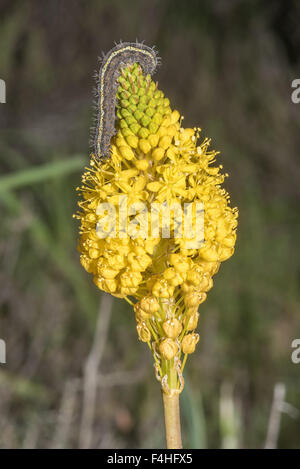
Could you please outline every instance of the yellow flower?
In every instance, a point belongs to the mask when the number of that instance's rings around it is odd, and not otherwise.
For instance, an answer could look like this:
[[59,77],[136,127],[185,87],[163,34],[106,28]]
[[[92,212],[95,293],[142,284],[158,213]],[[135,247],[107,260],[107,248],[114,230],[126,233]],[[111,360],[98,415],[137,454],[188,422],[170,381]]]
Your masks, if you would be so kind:
[[157,192],[156,199],[159,202],[164,202],[165,200],[170,204],[176,201],[176,196],[187,197],[187,192],[185,189],[186,185],[185,180],[185,174],[179,173],[174,169],[170,167],[165,167],[162,172],[162,176],[161,181],[152,182],[147,185],[147,189],[152,192]]
[[159,346],[159,351],[163,358],[167,360],[170,360],[174,358],[178,350],[178,346],[177,345],[172,339],[168,338],[162,341]]
[[142,299],[139,304],[140,308],[144,311],[150,314],[153,314],[159,311],[159,304],[156,298],[149,295],[143,298]]
[[194,352],[195,350],[196,345],[198,342],[200,338],[198,334],[194,333],[190,333],[185,336],[182,341],[182,350],[184,354],[190,354]]
[[151,333],[143,321],[142,323],[138,323],[137,326],[136,326],[139,338],[142,342],[149,342],[151,338]]
[[[222,166],[214,165],[217,152],[209,150],[210,139],[200,140],[200,128],[183,128],[180,113],[176,110],[172,110],[169,101],[151,79],[149,75],[145,76],[138,63],[122,68],[117,92],[116,133],[111,139],[110,157],[100,161],[92,155],[90,166],[82,176],[78,217],[81,223],[78,249],[81,255],[81,264],[94,278],[94,282],[98,288],[130,302],[135,301],[134,309],[139,339],[150,345],[161,380],[168,374],[168,385],[172,386],[169,373],[172,368],[180,381],[182,354],[191,354],[194,350],[200,336],[194,332],[199,318],[198,307],[206,298],[221,263],[233,254],[236,238],[238,211],[230,206],[229,195],[222,186],[226,175],[222,174]],[[203,203],[204,217],[204,243],[199,247],[190,247],[190,240],[184,231],[178,231],[178,219],[172,218],[172,211],[163,211],[172,205],[184,208],[186,204],[193,204],[192,219],[193,224],[196,216],[194,209],[199,202]],[[106,232],[113,236],[99,237],[99,227]],[[169,230],[166,237],[162,227],[169,220]]]
[[199,318],[199,314],[196,310],[196,312],[190,316],[186,315],[185,322],[185,326],[187,331],[190,331],[196,329],[198,322]]
[[176,317],[174,318],[169,319],[163,323],[163,329],[167,337],[174,339],[177,337],[178,337],[182,330],[182,324]]
[[[148,192],[143,190],[146,184],[146,178],[143,176],[139,176],[135,178],[134,183],[130,183],[127,178],[127,181],[119,179],[115,184],[121,192],[120,193],[127,196],[127,200],[128,206],[140,200],[146,200],[148,196]],[[117,195],[113,195],[107,199],[111,204],[119,203],[119,192]]]

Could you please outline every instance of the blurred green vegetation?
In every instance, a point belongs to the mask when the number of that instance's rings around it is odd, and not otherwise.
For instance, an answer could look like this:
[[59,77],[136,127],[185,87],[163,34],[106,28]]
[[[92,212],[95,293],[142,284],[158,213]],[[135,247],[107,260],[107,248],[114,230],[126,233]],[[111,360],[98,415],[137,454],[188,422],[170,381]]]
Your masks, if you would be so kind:
[[[212,146],[220,150],[219,160],[230,174],[226,186],[240,210],[236,255],[221,267],[207,300],[200,308],[200,342],[186,369],[186,387],[182,396],[182,412],[184,443],[187,448],[222,448],[228,431],[241,448],[264,447],[275,383],[282,382],[286,385],[288,403],[300,410],[300,366],[291,363],[291,341],[300,336],[299,315],[299,187],[300,107],[291,102],[291,81],[299,75],[300,56],[299,5],[296,1],[197,1],[181,2],[177,0],[81,1],[38,1],[2,0],[0,8],[0,73],[7,86],[7,103],[0,105],[0,198],[2,221],[0,229],[1,281],[0,304],[0,336],[7,342],[7,365],[0,365],[0,447],[78,447],[82,420],[84,367],[93,342],[101,294],[81,267],[76,249],[78,225],[71,217],[76,210],[76,190],[82,170],[88,162],[88,144],[92,105],[93,70],[98,67],[97,56],[110,49],[114,41],[139,39],[158,46],[163,64],[155,76],[173,106],[184,113],[186,126],[201,125],[204,136],[212,137]],[[155,378],[150,354],[137,339],[133,314],[126,303],[115,299],[99,373],[96,408],[93,418],[91,447],[163,447],[163,423],[160,390]],[[300,448],[300,420],[282,412],[278,448]],[[225,398],[231,402],[237,422],[221,420],[220,406]],[[226,397],[222,391],[228,384],[233,393]]]

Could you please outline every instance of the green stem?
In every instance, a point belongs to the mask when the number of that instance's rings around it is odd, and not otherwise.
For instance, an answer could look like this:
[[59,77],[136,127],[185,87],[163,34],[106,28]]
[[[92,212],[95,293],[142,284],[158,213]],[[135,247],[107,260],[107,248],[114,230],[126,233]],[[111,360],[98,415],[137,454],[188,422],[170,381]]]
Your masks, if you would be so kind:
[[182,373],[185,366],[188,355],[189,354],[185,354],[182,364],[181,371]]
[[168,449],[182,449],[180,418],[179,397],[178,393],[171,394],[169,395],[163,392],[163,396],[164,412],[165,421],[166,441]]

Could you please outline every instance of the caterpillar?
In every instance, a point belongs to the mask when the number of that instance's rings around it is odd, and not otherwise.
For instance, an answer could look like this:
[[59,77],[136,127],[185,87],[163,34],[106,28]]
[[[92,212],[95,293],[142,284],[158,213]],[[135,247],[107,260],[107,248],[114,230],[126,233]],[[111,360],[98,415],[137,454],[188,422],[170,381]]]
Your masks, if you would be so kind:
[[154,48],[149,47],[141,43],[137,43],[122,42],[113,48],[103,57],[99,72],[97,75],[97,94],[98,98],[96,106],[96,129],[94,139],[94,153],[97,159],[101,159],[109,156],[110,144],[111,138],[116,132],[115,121],[116,96],[118,85],[118,78],[120,73],[120,69],[137,62],[141,65],[145,74],[153,75],[159,62],[159,58]]

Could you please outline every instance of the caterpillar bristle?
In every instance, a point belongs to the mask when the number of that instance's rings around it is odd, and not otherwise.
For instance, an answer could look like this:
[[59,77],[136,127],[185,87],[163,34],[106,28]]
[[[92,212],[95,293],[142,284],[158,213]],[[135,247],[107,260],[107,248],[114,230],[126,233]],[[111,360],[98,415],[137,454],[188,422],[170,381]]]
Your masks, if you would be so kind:
[[100,64],[100,71],[95,73],[96,88],[93,92],[96,104],[96,112],[95,117],[96,129],[90,132],[93,139],[95,156],[100,159],[110,156],[110,145],[111,137],[116,133],[115,122],[116,94],[118,85],[117,81],[122,68],[133,64],[139,62],[145,74],[153,74],[161,61],[156,48],[145,46],[144,41],[140,42],[136,38],[136,42],[130,43],[121,41],[114,46],[107,54],[102,53],[102,57],[97,57]]

